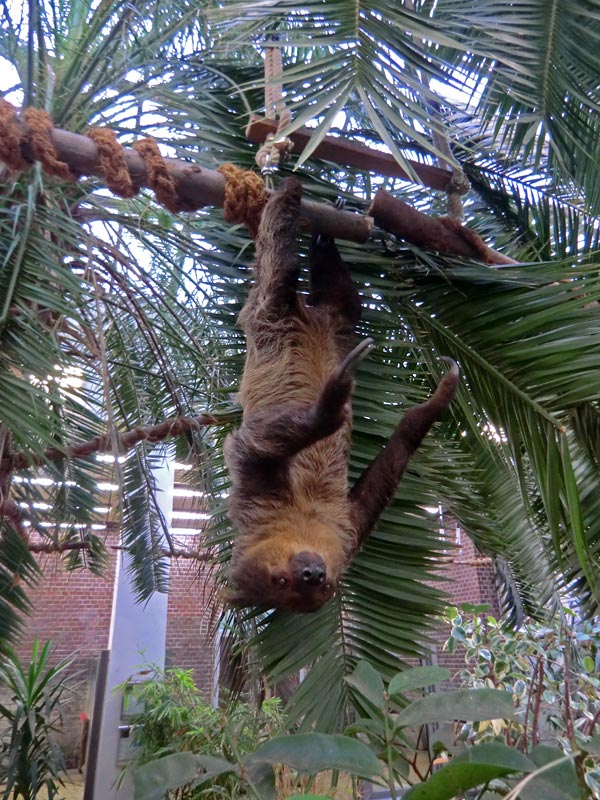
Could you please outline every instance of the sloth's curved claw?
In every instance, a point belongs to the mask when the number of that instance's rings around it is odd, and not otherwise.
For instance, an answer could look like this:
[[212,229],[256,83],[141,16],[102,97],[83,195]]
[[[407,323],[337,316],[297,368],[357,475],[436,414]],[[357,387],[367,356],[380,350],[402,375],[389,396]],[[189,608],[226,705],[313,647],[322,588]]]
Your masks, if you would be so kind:
[[449,367],[448,372],[458,377],[460,371],[459,366],[456,361],[452,358],[448,356],[439,356],[439,360],[445,363]]
[[339,373],[342,374],[354,371],[358,366],[358,365],[370,352],[374,348],[375,344],[374,340],[369,337],[361,341],[345,358],[342,362],[339,368]]

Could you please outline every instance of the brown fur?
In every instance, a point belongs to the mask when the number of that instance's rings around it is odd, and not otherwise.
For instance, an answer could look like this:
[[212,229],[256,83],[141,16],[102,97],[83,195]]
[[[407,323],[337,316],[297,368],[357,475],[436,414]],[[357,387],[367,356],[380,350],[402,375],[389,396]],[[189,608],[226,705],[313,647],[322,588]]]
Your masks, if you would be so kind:
[[430,400],[408,411],[386,446],[349,493],[347,471],[351,425],[352,371],[372,345],[368,339],[352,351],[353,329],[360,315],[360,303],[347,270],[332,241],[316,237],[311,260],[311,289],[307,299],[296,292],[299,268],[295,248],[299,215],[301,188],[297,180],[289,178],[267,203],[257,237],[254,285],[239,319],[247,339],[247,357],[239,395],[244,410],[242,426],[226,440],[225,453],[231,477],[230,516],[237,529],[230,574],[231,603],[297,611],[315,611],[334,594],[344,570],[391,499],[408,460],[433,423],[448,406],[456,388],[458,369],[454,364]]

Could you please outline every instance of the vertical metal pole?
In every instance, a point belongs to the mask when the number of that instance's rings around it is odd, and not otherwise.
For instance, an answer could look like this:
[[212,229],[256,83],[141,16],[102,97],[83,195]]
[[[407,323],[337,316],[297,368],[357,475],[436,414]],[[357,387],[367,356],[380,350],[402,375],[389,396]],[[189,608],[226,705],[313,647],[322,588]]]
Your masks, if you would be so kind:
[[100,733],[103,702],[106,690],[109,655],[109,650],[102,650],[99,658],[96,675],[93,706],[85,765],[85,779],[83,800],[93,800],[93,789],[95,780],[99,739]]
[[[164,669],[165,657],[168,595],[156,593],[143,604],[137,602],[128,567],[128,554],[121,553],[117,565],[110,634],[108,667],[97,746],[95,771],[93,793],[85,800],[130,800],[133,795],[132,781],[126,776],[121,786],[117,788],[116,784],[120,771],[117,761],[121,735],[119,728],[122,724],[122,695],[113,689],[130,678],[143,667],[151,664]],[[162,467],[153,470],[159,507],[169,527],[171,523],[174,468],[166,462]]]

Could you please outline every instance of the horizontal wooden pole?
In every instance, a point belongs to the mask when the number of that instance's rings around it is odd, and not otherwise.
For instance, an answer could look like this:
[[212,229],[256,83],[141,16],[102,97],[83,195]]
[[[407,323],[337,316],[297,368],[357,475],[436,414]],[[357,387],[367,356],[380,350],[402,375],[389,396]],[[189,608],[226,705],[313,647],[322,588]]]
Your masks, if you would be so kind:
[[[308,229],[338,239],[362,243],[368,239],[375,224],[417,246],[445,254],[477,259],[492,264],[515,264],[513,260],[490,248],[473,232],[448,219],[436,219],[420,212],[383,190],[379,189],[366,216],[338,209],[328,204],[302,200],[301,209],[302,221]],[[178,193],[186,205],[197,208],[207,205],[223,206],[225,198],[225,178],[221,173],[190,162],[166,158],[165,163],[176,184]],[[65,162],[77,174],[102,176],[98,147],[91,138],[53,127],[51,135],[58,159]],[[123,148],[126,165],[135,187],[147,186],[147,173],[145,161],[137,151],[131,148]],[[441,178],[447,183],[448,171],[424,165],[415,165],[425,169],[423,176],[429,175],[431,179],[427,185],[443,189]],[[273,121],[257,118],[249,125],[249,131],[257,140],[275,129]],[[368,151],[369,157],[383,155],[355,143],[333,140],[330,144],[347,152],[360,152],[361,160]],[[33,163],[35,157],[25,134],[21,143],[21,150],[24,158]],[[302,131],[295,133],[298,148],[302,143]]]
[[[223,206],[225,197],[225,178],[221,173],[193,163],[166,158],[166,165],[175,182],[182,200],[192,207],[199,208],[206,205]],[[338,209],[331,205],[317,203],[303,199],[301,206],[302,221],[309,230],[339,239],[363,243],[369,238],[373,227],[372,218]],[[61,129],[53,128],[51,136],[58,158],[68,164],[75,173],[102,177],[98,148],[90,138]],[[123,148],[126,165],[135,186],[142,187],[147,185],[147,173],[144,159],[132,148]],[[22,155],[30,162],[36,161],[31,148],[24,138],[21,147]]]
[[421,248],[447,255],[455,255],[497,265],[519,263],[487,246],[475,232],[448,218],[434,218],[423,213],[380,188],[376,194],[369,211],[378,226]]
[[[364,144],[330,136],[326,136],[313,152],[312,157],[390,177],[399,178],[406,181],[414,182],[413,177],[399,165],[393,155],[370,148]],[[452,171],[408,159],[407,163],[424,186],[444,192],[452,176]],[[263,144],[268,136],[277,132],[278,123],[274,120],[253,115],[246,129],[246,138],[256,144]],[[293,153],[301,153],[314,135],[314,129],[300,128],[287,135],[293,144]]]

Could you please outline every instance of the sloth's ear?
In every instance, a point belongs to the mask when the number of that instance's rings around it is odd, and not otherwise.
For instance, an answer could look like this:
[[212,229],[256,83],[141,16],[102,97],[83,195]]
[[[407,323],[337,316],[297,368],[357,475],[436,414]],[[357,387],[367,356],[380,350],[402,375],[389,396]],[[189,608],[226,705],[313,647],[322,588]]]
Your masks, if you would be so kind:
[[250,597],[242,590],[229,586],[224,586],[219,589],[217,596],[219,602],[226,606],[231,606],[237,608],[244,608],[257,605],[255,599]]

